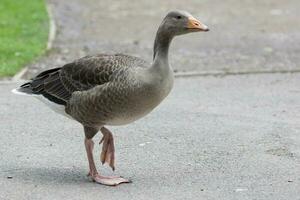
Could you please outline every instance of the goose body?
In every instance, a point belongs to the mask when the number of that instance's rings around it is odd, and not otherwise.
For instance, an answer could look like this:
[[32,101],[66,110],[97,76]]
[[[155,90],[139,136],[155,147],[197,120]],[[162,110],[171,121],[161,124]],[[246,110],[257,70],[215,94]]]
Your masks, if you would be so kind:
[[[90,126],[115,125],[123,125],[134,121],[144,116],[152,110],[165,98],[172,88],[173,82],[173,76],[171,71],[159,80],[159,74],[151,72],[145,61],[136,57],[120,54],[115,55],[99,55],[91,58],[87,58],[87,61],[81,60],[77,62],[93,62],[94,60],[101,59],[102,63],[106,62],[107,69],[105,71],[107,81],[90,89],[80,92],[76,92],[72,94],[66,106],[66,112],[78,121],[85,125]],[[118,62],[117,65],[110,64]]]
[[[137,57],[122,54],[108,55],[100,54],[98,55],[84,57],[62,67],[45,71],[38,75],[30,82],[25,84],[15,91],[21,93],[34,96],[43,102],[53,110],[63,115],[76,120],[86,126],[99,127],[105,125],[122,125],[130,123],[144,116],[154,109],[168,94],[171,90],[173,85],[173,72],[171,69],[164,73],[159,70],[151,70],[145,61]],[[163,69],[167,66],[161,66]]]
[[85,142],[90,169],[90,174],[94,181],[108,185],[117,184],[129,181],[122,178],[117,179],[111,178],[106,178],[99,175],[95,167],[92,155],[92,151],[93,145],[92,138],[100,129],[103,135],[103,147],[101,157],[102,164],[106,162],[114,169],[114,147],[112,134],[104,125],[122,125],[130,123],[144,116],[153,110],[170,92],[173,86],[173,71],[168,61],[168,53],[170,44],[174,36],[197,31],[208,31],[207,27],[193,17],[189,13],[182,11],[171,11],[164,19],[157,32],[154,45],[153,62],[150,64],[137,57],[121,54],[108,55],[104,54],[83,57],[61,67],[48,70],[40,73],[30,81],[13,90],[14,93],[34,96],[41,100],[49,106],[55,111],[77,121],[83,125],[86,137]]

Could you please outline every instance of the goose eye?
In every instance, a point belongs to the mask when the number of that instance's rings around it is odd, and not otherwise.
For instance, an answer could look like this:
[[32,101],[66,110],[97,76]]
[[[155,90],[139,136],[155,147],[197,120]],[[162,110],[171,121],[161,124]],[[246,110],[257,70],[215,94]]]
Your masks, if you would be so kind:
[[176,19],[181,19],[183,17],[180,16],[176,16]]

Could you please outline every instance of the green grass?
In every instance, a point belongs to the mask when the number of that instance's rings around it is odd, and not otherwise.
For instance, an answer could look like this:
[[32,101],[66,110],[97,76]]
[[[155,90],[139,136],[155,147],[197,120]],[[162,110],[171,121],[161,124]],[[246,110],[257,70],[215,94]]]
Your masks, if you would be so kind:
[[0,0],[0,77],[7,76],[12,76],[28,63],[45,52],[48,36],[48,17],[44,0]]

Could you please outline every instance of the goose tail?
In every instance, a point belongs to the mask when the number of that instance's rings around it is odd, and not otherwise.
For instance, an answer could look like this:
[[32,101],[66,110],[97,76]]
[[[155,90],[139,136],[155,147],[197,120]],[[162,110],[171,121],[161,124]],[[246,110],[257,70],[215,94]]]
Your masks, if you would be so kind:
[[29,86],[30,86],[30,82],[26,83],[22,85],[18,88],[16,88],[10,91],[13,93],[19,95],[23,95],[28,96],[35,95],[32,90],[31,90]]

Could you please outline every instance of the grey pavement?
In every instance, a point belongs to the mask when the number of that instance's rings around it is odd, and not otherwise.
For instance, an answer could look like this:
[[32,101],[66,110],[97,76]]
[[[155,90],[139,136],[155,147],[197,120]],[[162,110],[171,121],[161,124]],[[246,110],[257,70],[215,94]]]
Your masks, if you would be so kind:
[[54,42],[52,51],[45,57],[31,65],[29,71],[25,77],[29,78],[34,74],[42,70],[60,66],[86,54],[107,53],[124,53],[139,56],[150,62],[152,57],[152,49],[155,33],[162,19],[169,10],[176,9],[187,10],[209,26],[211,31],[207,33],[192,34],[179,37],[174,40],[170,51],[171,63],[176,72],[197,72],[206,73],[219,72],[223,73],[238,72],[282,71],[300,71],[300,47],[299,43],[300,39],[300,0],[242,0],[226,0],[222,1],[212,0],[198,1],[200,0],[168,1],[154,0],[150,1],[130,0],[115,1],[107,0],[74,0],[70,1],[48,0],[52,8],[57,27],[57,37]]
[[[103,186],[90,182],[86,176],[88,170],[83,141],[83,131],[80,125],[51,111],[35,98],[11,95],[10,90],[20,83],[1,82],[0,87],[1,132],[0,139],[0,200],[28,199],[33,200],[73,199],[111,199],[126,200],[175,199],[194,200],[198,199],[213,200],[300,200],[300,88],[300,74],[270,74],[268,75],[255,75],[212,77],[176,78],[175,86],[169,97],[151,114],[131,125],[111,128],[115,134],[116,150],[116,174],[131,178],[134,183],[111,187]],[[95,152],[99,170],[105,174],[113,174],[107,167],[100,166],[99,158],[100,148],[96,145]],[[100,134],[95,140],[100,140]]]
[[[217,76],[176,78],[174,88],[171,94],[154,112],[129,126],[111,127],[115,134],[116,150],[116,172],[112,173],[107,166],[101,166],[99,156],[101,147],[96,145],[95,152],[99,170],[104,174],[115,174],[131,178],[134,183],[113,187],[102,186],[90,182],[86,176],[88,170],[83,141],[83,130],[79,124],[55,113],[35,99],[11,94],[10,90],[22,82],[0,82],[0,199],[7,200],[99,199],[146,200],[158,199],[205,200],[300,200],[300,73],[276,73],[235,76]],[[170,62],[177,73],[225,73],[293,72],[300,71],[300,45],[300,15],[299,11],[300,1],[296,0],[281,1],[267,0],[234,0],[218,1],[212,0],[158,1],[141,1],[75,0],[71,1],[47,0],[53,11],[57,27],[57,36],[53,44],[53,49],[44,56],[28,66],[29,70],[23,78],[29,78],[38,72],[46,69],[60,66],[77,58],[88,54],[105,53],[124,53],[139,56],[151,62],[153,41],[156,29],[167,11],[174,9],[186,10],[210,26],[211,32],[181,36],[175,39],[170,52]],[[100,140],[100,134],[95,140]]]

